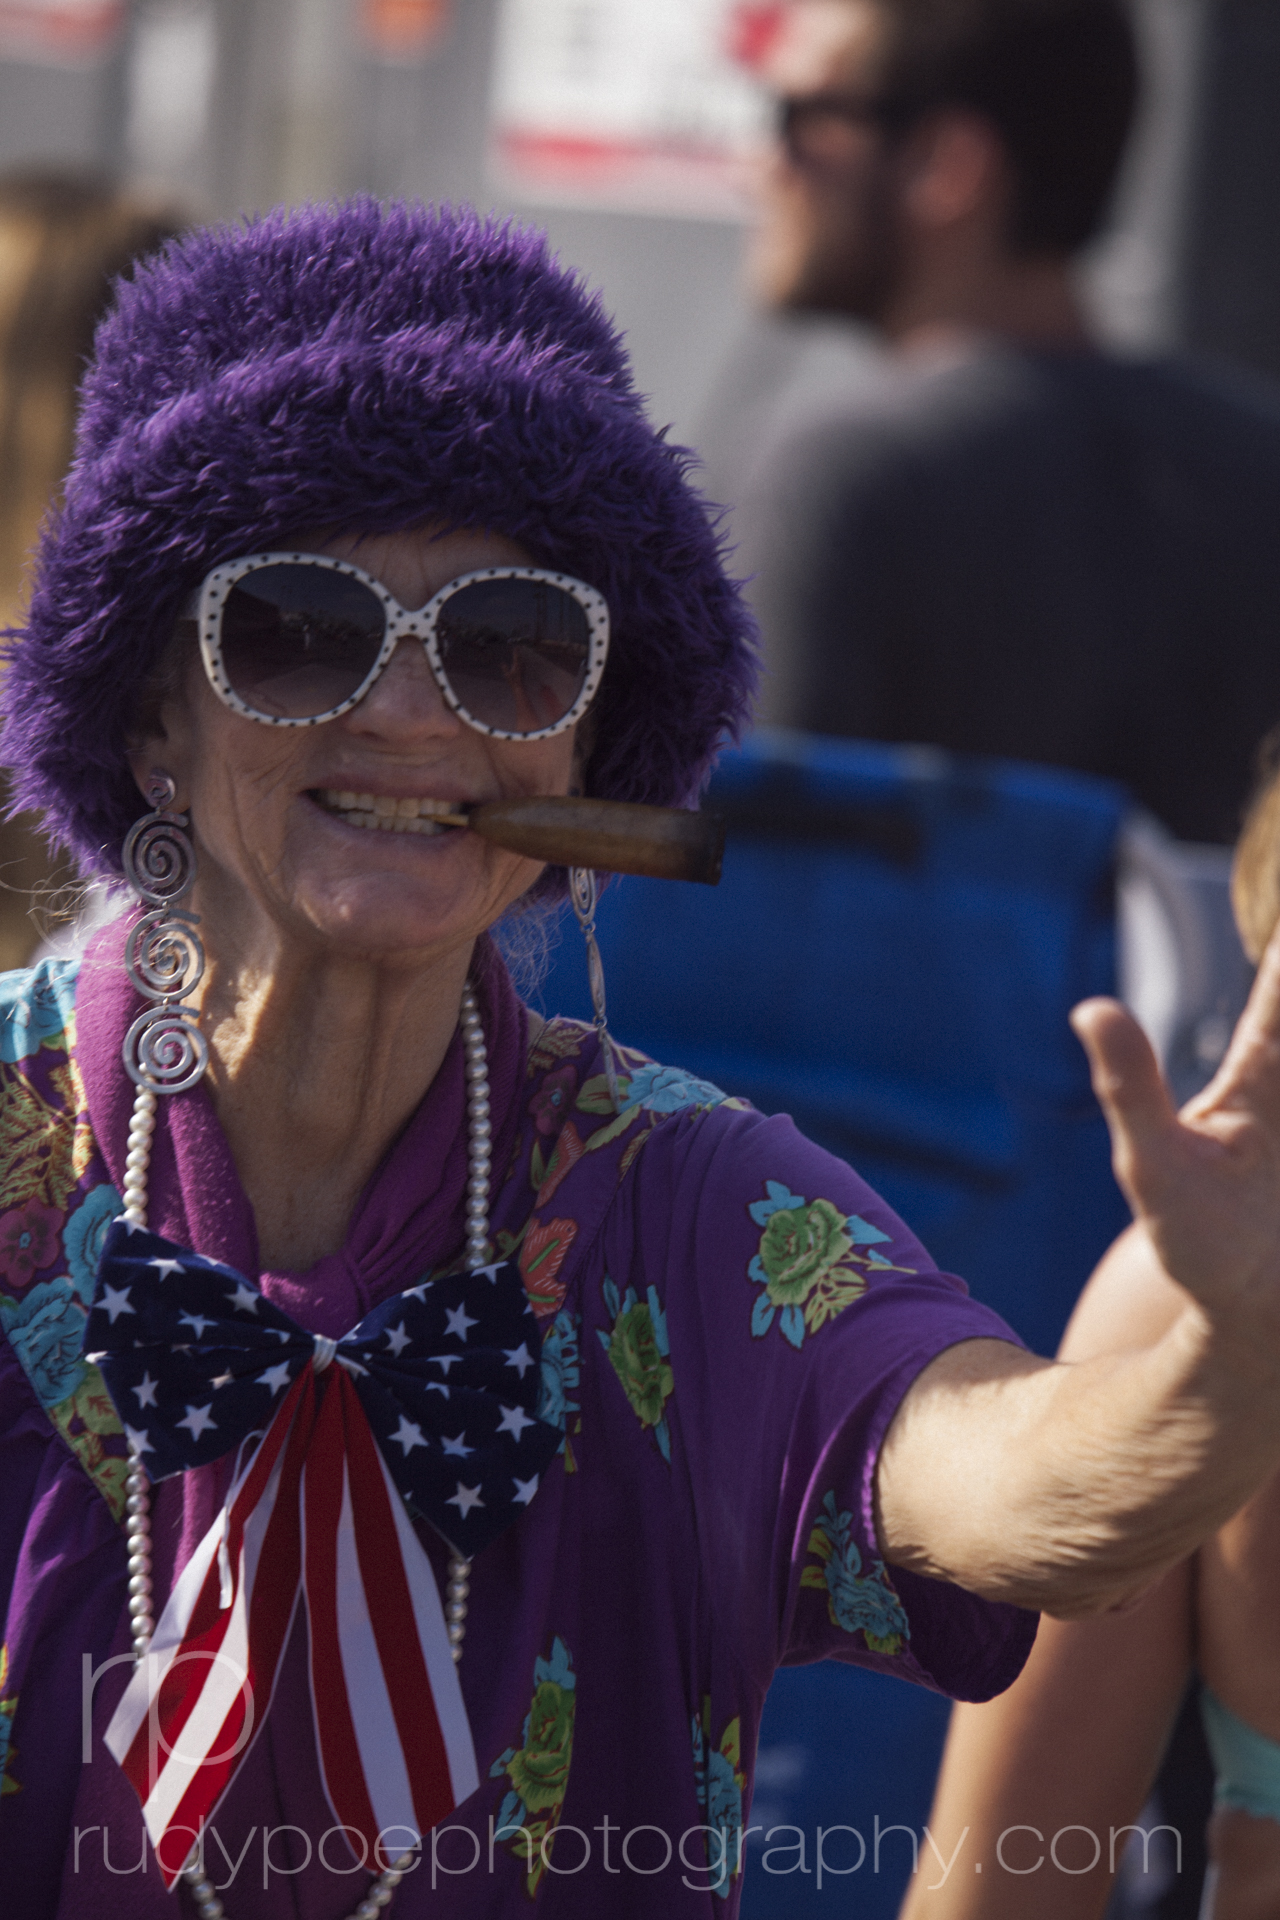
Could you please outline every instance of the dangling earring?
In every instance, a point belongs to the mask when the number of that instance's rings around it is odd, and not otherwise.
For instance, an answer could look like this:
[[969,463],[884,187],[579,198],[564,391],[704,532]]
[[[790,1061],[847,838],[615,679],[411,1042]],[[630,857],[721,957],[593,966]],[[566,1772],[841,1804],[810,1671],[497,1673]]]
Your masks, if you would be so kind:
[[188,815],[171,810],[178,790],[172,776],[158,767],[150,772],[145,795],[154,810],[134,823],[123,844],[122,861],[128,882],[146,909],[130,932],[125,955],[126,970],[134,987],[153,1004],[136,1018],[126,1034],[122,1050],[123,1065],[154,1113],[154,1095],[180,1093],[195,1085],[206,1071],[208,1044],[198,1025],[196,1009],[180,1003],[200,984],[206,959],[197,931],[199,916],[176,905],[190,891],[196,876],[195,856],[187,833]]
[[603,964],[596,939],[595,912],[597,901],[597,884],[594,870],[572,866],[568,871],[571,902],[586,944],[590,988],[594,1011],[594,1022],[601,1045],[610,1100],[615,1114],[621,1110],[613,1043],[608,1032]]

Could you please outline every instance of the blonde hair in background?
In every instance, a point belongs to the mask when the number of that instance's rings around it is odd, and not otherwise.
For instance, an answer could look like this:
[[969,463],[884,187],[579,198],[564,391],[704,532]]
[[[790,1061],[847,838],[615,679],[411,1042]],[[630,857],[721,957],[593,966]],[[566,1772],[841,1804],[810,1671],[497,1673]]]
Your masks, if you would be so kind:
[[[0,627],[20,626],[27,563],[50,505],[55,504],[72,449],[77,392],[98,323],[107,309],[115,277],[189,224],[172,204],[125,190],[92,173],[48,169],[0,176]],[[0,823],[0,969],[26,964],[42,933],[32,916],[32,902],[41,902],[46,917],[57,917],[59,901],[76,897],[68,867],[55,863],[32,818]]]
[[1233,909],[1245,951],[1257,965],[1280,916],[1280,729],[1269,735],[1259,752],[1259,780],[1237,845],[1232,873],[1231,892]]

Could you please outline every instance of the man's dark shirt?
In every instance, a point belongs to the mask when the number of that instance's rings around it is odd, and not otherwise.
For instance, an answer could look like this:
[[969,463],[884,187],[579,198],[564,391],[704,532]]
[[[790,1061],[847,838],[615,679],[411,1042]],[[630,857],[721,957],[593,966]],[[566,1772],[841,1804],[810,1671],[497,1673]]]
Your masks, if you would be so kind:
[[1280,719],[1280,396],[1248,379],[1175,362],[1140,362],[994,346],[947,368],[889,375],[876,395],[791,435],[767,460],[748,513],[750,558],[776,686],[768,717],[815,731],[1025,759],[1118,778],[1181,839],[1228,842],[1236,836],[1259,741]]

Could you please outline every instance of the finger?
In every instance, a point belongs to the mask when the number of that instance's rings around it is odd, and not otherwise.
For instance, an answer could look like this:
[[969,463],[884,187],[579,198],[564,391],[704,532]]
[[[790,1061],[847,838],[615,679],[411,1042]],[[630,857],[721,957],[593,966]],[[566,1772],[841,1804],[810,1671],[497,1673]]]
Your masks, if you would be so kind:
[[1220,1067],[1209,1086],[1197,1099],[1197,1109],[1247,1106],[1270,1128],[1280,1131],[1280,927],[1279,923],[1262,957],[1250,996]]
[[1071,1024],[1087,1053],[1093,1087],[1110,1129],[1116,1175],[1135,1209],[1152,1202],[1151,1183],[1162,1175],[1178,1133],[1176,1114],[1149,1040],[1133,1016],[1115,1000],[1096,998],[1081,1003],[1071,1012]]

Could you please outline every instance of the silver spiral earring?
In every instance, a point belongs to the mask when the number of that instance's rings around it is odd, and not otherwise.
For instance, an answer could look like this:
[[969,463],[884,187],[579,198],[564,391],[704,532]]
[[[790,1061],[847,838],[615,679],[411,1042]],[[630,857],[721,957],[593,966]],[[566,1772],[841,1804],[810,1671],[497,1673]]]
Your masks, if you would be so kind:
[[589,983],[594,1013],[594,1022],[601,1044],[610,1099],[615,1113],[621,1110],[613,1043],[608,1031],[603,963],[596,938],[595,917],[598,894],[595,872],[589,868],[571,867],[568,871],[571,902],[584,938],[587,955]]
[[172,810],[177,790],[171,775],[153,768],[145,793],[154,810],[138,820],[128,833],[121,853],[125,875],[146,910],[130,932],[125,955],[126,970],[135,989],[152,1003],[132,1022],[121,1049],[125,1069],[136,1085],[154,1095],[184,1092],[199,1081],[208,1066],[208,1046],[194,1008],[182,1003],[203,978],[206,957],[197,931],[199,916],[177,904],[189,893],[196,875],[195,855],[186,832],[188,815]]

